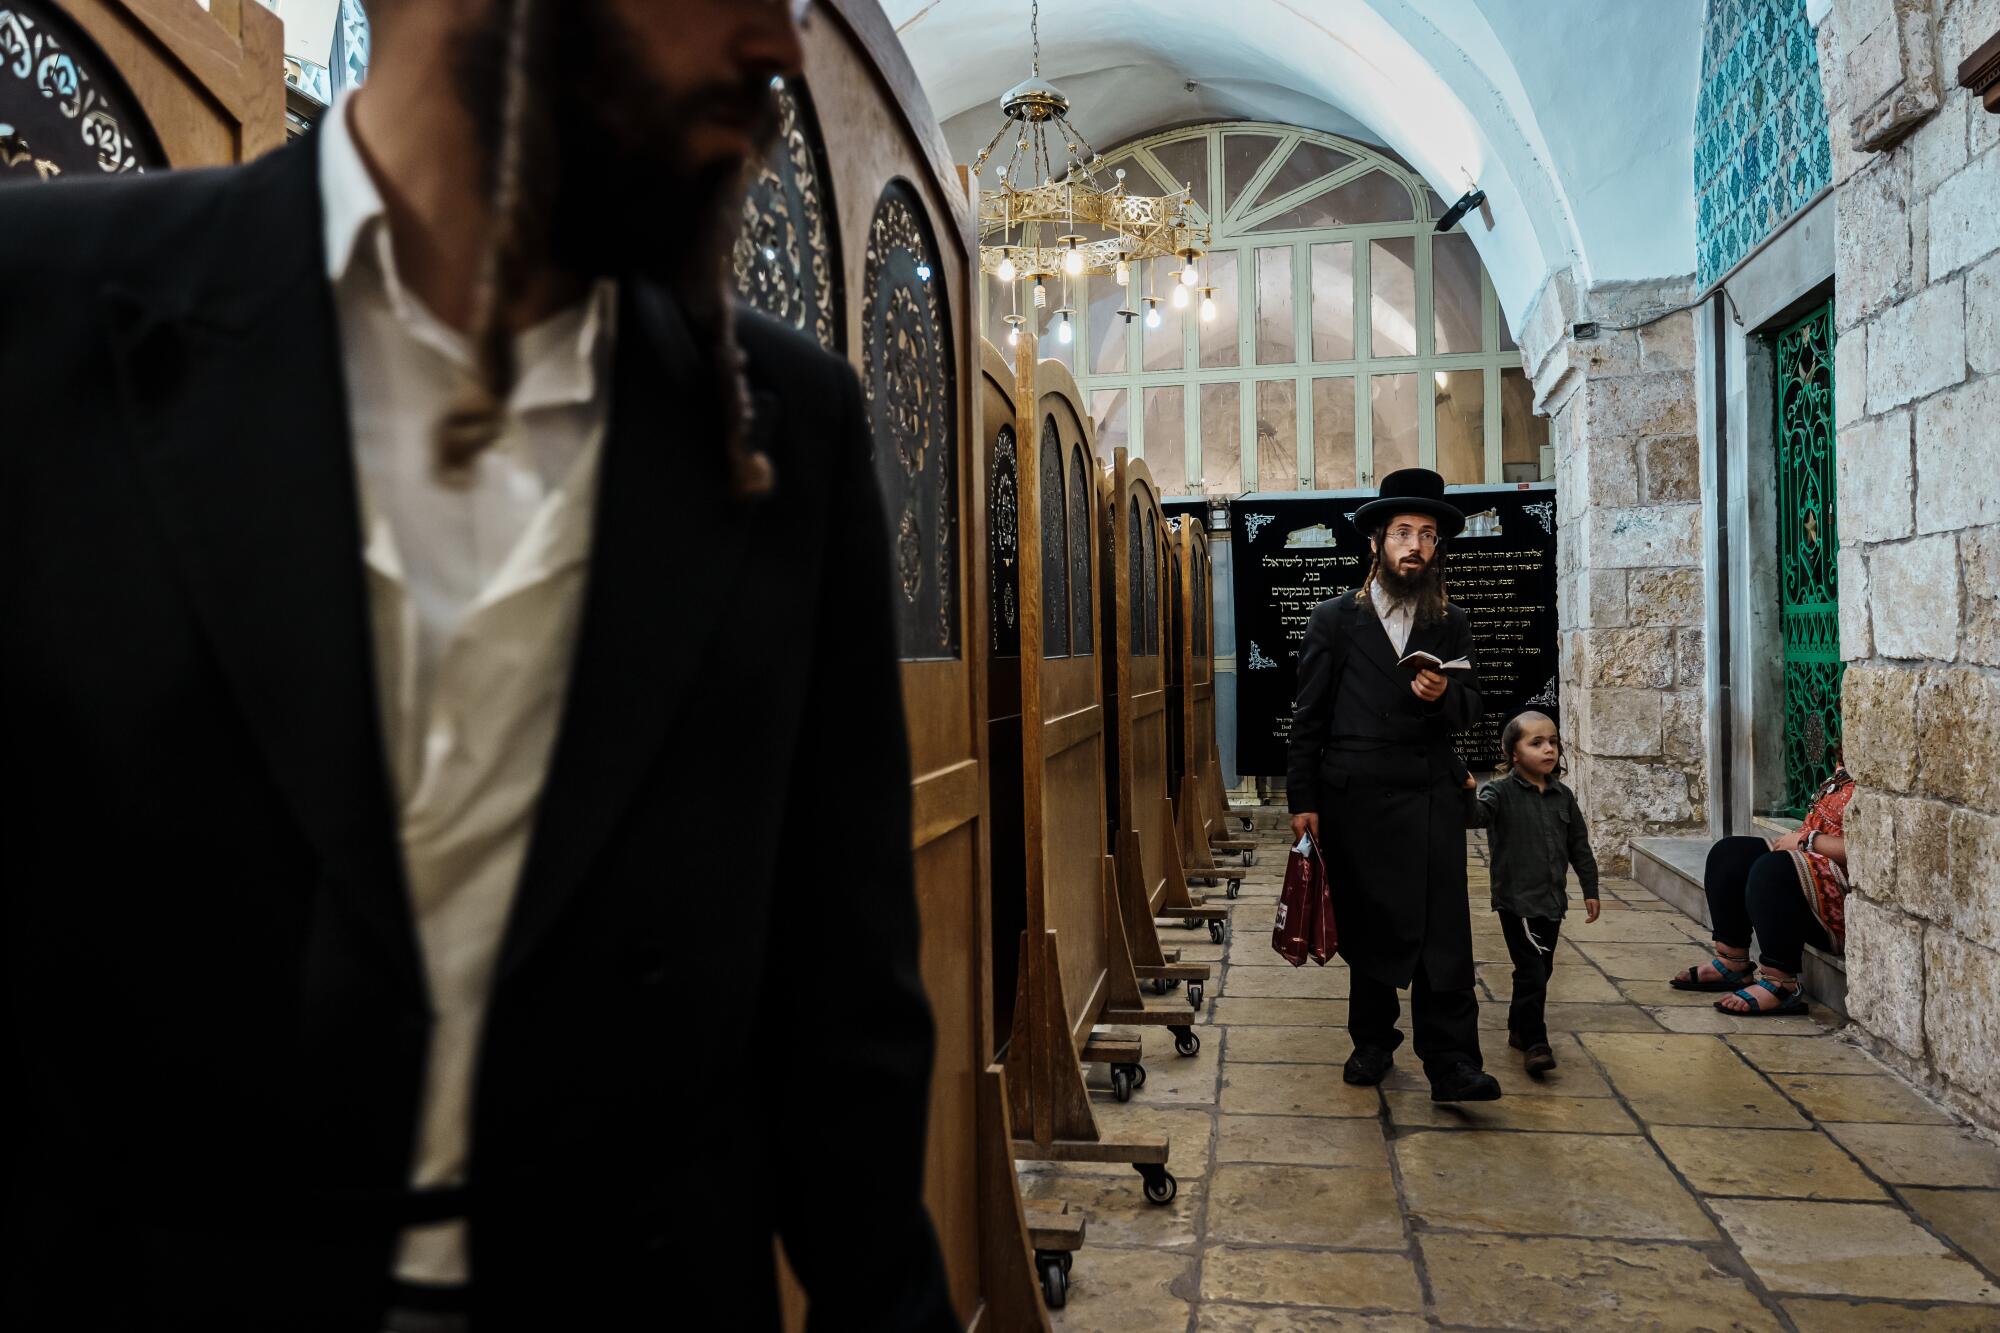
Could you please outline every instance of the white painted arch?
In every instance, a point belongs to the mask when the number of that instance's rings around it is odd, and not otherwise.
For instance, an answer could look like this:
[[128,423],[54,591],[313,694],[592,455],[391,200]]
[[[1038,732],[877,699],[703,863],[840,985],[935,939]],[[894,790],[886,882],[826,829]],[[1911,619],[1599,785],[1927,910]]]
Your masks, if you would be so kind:
[[[1383,143],[1406,159],[1449,201],[1475,182],[1489,194],[1488,217],[1467,220],[1508,321],[1517,330],[1548,275],[1571,268],[1583,284],[1683,276],[1695,267],[1691,143],[1704,0],[1042,0],[1043,73],[1071,94],[1077,123],[1101,147],[1165,127],[1221,118],[1277,121]],[[968,161],[999,126],[998,97],[1028,73],[1028,0],[883,0],[956,150]]]

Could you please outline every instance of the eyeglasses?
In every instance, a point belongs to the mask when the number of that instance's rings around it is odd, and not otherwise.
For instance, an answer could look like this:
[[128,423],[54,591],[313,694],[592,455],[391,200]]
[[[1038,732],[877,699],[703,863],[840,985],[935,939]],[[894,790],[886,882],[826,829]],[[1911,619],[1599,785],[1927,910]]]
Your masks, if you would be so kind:
[[1386,534],[1389,539],[1401,545],[1419,544],[1426,549],[1435,548],[1440,540],[1438,532],[1430,529],[1417,529],[1407,526],[1400,526],[1391,530]]

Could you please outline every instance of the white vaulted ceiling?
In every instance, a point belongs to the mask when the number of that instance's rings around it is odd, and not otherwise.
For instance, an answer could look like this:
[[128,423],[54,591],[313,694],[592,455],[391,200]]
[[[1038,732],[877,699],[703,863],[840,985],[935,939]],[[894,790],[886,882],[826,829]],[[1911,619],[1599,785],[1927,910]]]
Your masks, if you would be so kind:
[[[1254,119],[1296,124],[1387,145],[1413,164],[1448,202],[1475,182],[1488,192],[1493,225],[1467,220],[1508,318],[1516,327],[1549,273],[1572,266],[1587,283],[1678,276],[1695,268],[1691,143],[1704,0],[1042,0],[1043,73],[1072,97],[1073,119],[1101,149],[1148,130],[1206,120]],[[968,161],[1001,125],[998,97],[1029,73],[1028,0],[884,0],[956,154]]]

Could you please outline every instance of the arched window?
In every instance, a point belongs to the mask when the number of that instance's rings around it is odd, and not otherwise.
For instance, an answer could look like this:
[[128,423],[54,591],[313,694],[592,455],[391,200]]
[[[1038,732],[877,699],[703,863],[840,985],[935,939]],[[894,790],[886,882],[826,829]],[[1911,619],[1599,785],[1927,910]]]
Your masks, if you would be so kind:
[[1067,657],[1070,651],[1070,599],[1067,543],[1068,513],[1064,491],[1064,452],[1055,421],[1053,416],[1045,418],[1040,450],[1040,515],[1042,559],[1043,657],[1049,658]]
[[1068,528],[1073,628],[1071,641],[1073,653],[1080,657],[1093,653],[1093,605],[1091,567],[1091,492],[1088,467],[1082,443],[1072,445],[1068,503]]
[[[1046,336],[1039,352],[1069,364],[1086,395],[1104,456],[1121,444],[1146,461],[1163,495],[1367,487],[1400,466],[1434,466],[1452,483],[1539,480],[1548,422],[1532,414],[1533,391],[1472,242],[1461,227],[1439,237],[1431,229],[1446,205],[1413,169],[1387,149],[1279,124],[1231,123],[1184,128],[1138,140],[1107,153],[1102,180],[1123,169],[1129,188],[1150,194],[1189,184],[1200,215],[1212,228],[1212,249],[1199,266],[1200,285],[1215,287],[1216,319],[1202,322],[1198,289],[1184,309],[1171,306],[1173,259],[1135,267],[1130,291],[1108,276],[1086,278],[1037,315],[1044,327],[1057,306],[1077,309],[1077,335],[1068,345]],[[1002,346],[1012,297],[986,278],[987,337]],[[1160,297],[1161,327],[1119,317],[1149,294]]]

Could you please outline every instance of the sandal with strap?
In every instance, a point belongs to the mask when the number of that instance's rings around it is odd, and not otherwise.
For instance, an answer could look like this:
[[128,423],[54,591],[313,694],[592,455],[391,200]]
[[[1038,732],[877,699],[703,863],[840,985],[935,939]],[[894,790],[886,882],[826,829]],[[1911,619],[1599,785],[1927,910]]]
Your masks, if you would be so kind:
[[[1768,978],[1760,979],[1732,993],[1748,1007],[1742,1010],[1726,1008],[1723,1001],[1717,1000],[1713,1006],[1718,1012],[1739,1017],[1771,1017],[1805,1013],[1809,1007],[1796,983],[1787,987]],[[1779,999],[1779,1003],[1769,1008],[1760,1007],[1758,998],[1751,994],[1752,988],[1761,988]]]
[[[1670,980],[1670,986],[1679,990],[1705,992],[1727,992],[1736,991],[1754,978],[1757,970],[1746,954],[1741,960],[1741,968],[1732,967],[1729,961],[1720,956],[1714,957],[1707,964],[1690,967]],[[1712,966],[1720,975],[1714,980],[1704,980],[1699,975],[1701,966]]]

